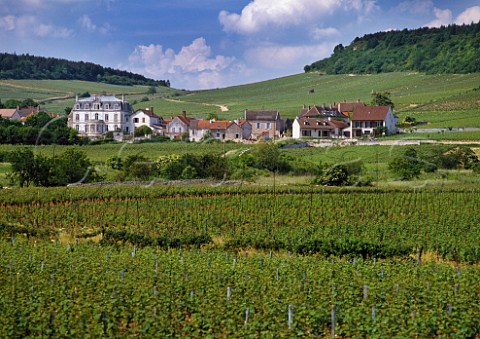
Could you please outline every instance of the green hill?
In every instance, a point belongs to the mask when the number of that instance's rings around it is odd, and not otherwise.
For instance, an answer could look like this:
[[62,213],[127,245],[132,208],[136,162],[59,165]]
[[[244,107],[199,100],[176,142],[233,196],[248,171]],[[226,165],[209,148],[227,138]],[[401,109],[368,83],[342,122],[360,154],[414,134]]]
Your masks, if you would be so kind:
[[351,44],[345,47],[341,44],[336,46],[332,56],[305,66],[304,70],[307,72],[315,70],[331,74],[400,72],[398,71],[416,71],[430,74],[449,73],[471,73],[480,71],[480,23],[465,25],[451,25],[438,28],[422,28],[411,30],[380,32],[355,38]]
[[0,79],[24,79],[47,80],[77,80],[122,85],[170,86],[169,81],[148,79],[142,75],[101,66],[96,64],[82,61],[77,62],[54,58],[50,58],[28,55],[20,55],[5,53],[0,53]]

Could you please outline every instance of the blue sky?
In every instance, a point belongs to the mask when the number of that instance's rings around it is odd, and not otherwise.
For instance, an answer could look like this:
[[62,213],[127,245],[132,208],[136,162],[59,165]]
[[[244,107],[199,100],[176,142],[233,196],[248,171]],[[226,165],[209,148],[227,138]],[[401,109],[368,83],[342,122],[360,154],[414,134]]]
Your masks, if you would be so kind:
[[172,87],[187,89],[207,89],[255,82],[303,72],[303,66],[331,55],[334,46],[340,43],[347,45],[357,36],[386,30],[478,22],[480,18],[480,0],[453,1],[449,0],[211,0],[141,0],[137,1],[119,0],[0,0],[0,52],[11,52],[86,61],[135,72],[156,79],[170,79]]

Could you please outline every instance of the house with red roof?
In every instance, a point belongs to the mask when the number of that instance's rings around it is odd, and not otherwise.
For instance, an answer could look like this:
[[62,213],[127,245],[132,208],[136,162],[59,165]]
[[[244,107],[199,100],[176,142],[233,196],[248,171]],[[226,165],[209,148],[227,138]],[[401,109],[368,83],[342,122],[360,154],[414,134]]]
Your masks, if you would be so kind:
[[21,120],[21,116],[18,108],[14,108],[16,109],[0,109],[0,115],[3,119],[14,120]]
[[[191,121],[189,127],[189,137],[190,141],[199,141],[206,137],[209,137],[218,140],[228,140],[239,141],[244,139],[244,131],[241,125],[237,124],[237,122],[224,120],[205,120],[197,119]],[[244,122],[242,125],[246,127],[247,126]]]
[[174,116],[166,125],[166,130],[165,134],[172,139],[177,138],[181,138],[184,133],[189,133],[190,122],[196,119],[192,117],[188,117],[186,111],[182,111],[182,115]]
[[350,125],[348,129],[348,135],[353,138],[360,137],[364,135],[375,135],[379,133],[384,134],[393,134],[397,132],[396,123],[398,122],[398,118],[394,115],[390,106],[370,106],[360,105],[355,107],[350,117]]
[[341,120],[336,120],[329,117],[315,117],[306,116],[302,117],[297,117],[294,121],[292,127],[292,137],[295,138],[309,137],[324,138],[344,138],[344,131],[349,125],[345,121]]

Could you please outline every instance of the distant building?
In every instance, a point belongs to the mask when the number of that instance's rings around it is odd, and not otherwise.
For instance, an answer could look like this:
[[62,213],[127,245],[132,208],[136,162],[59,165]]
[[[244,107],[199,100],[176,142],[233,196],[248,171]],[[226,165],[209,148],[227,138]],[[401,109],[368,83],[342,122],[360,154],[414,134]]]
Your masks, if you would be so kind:
[[0,115],[3,119],[14,120],[21,120],[21,116],[18,108],[14,108],[16,109],[0,109]]
[[150,128],[153,132],[155,134],[159,135],[163,135],[165,132],[166,125],[162,117],[155,114],[153,107],[148,107],[150,108],[140,109],[136,111],[130,116],[131,126],[131,130],[133,131],[137,128],[142,126],[146,126]]
[[258,139],[262,138],[267,139],[271,139],[275,136],[280,136],[285,128],[285,121],[281,120],[279,111],[259,110],[244,110],[244,119],[248,121],[252,128],[251,137],[254,139]]
[[188,117],[186,111],[182,111],[182,116],[176,116],[166,122],[166,130],[165,134],[172,139],[181,138],[184,133],[189,133],[189,128],[190,122],[195,119],[192,117]]
[[94,95],[87,98],[83,98],[79,99],[77,96],[72,110],[68,117],[67,125],[76,130],[80,135],[92,138],[97,138],[102,137],[108,132],[120,132],[128,134],[133,132],[130,120],[130,116],[133,112],[132,105],[123,98],[119,99],[114,96],[100,95]]
[[189,130],[189,137],[190,141],[199,141],[203,138],[208,137],[213,139],[226,141],[227,140],[235,141],[239,141],[244,139],[244,128],[248,128],[249,124],[245,120],[241,125],[236,122],[224,120],[206,120],[196,119],[190,121]]
[[349,136],[353,138],[362,136],[363,135],[374,135],[379,133],[384,134],[393,134],[397,132],[396,123],[398,122],[398,118],[394,115],[390,106],[361,106],[361,105],[354,108],[353,112],[350,117]]

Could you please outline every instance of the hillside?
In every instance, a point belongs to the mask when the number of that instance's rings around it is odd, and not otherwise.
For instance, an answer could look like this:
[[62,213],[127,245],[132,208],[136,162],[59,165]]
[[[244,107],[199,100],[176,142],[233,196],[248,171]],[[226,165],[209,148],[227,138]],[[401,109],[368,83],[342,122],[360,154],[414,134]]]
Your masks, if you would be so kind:
[[351,73],[358,74],[392,72],[413,71],[424,72],[428,74],[455,73],[467,73],[480,72],[480,22],[472,25],[451,25],[438,28],[422,28],[411,30],[380,32],[355,38],[351,44],[345,47],[341,44],[336,46],[332,56],[305,66],[304,71],[319,71],[329,74],[347,74]]
[[119,85],[137,85],[160,86],[170,87],[169,80],[155,80],[149,79],[141,75],[105,67],[92,63],[80,61],[78,62],[61,59],[27,55],[20,55],[5,53],[0,53],[0,79],[24,79],[47,80],[76,80],[105,83]]

